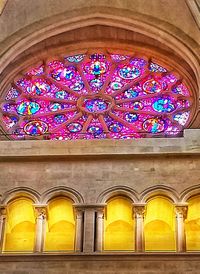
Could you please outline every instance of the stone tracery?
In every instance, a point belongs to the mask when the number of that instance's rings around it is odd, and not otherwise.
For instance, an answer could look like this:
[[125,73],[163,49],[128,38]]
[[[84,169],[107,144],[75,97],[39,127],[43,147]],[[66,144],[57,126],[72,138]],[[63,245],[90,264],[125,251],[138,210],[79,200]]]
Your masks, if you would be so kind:
[[191,93],[182,79],[175,71],[171,71],[145,57],[139,57],[133,54],[126,55],[106,52],[91,54],[78,54],[67,56],[63,58],[54,58],[28,70],[13,83],[11,88],[6,93],[1,108],[3,127],[11,139],[38,138],[63,140],[68,139],[103,139],[107,138],[124,139],[143,138],[143,137],[180,135],[183,129],[189,123],[192,104]]

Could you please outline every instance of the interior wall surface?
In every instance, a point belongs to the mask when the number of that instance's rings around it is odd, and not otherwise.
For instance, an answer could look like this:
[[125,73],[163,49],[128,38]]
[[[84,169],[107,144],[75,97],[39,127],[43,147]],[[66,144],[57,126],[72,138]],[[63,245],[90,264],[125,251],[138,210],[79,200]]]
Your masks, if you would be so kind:
[[36,256],[31,258],[24,257],[23,255],[21,259],[15,256],[1,259],[0,266],[1,273],[6,274],[60,274],[64,273],[71,274],[77,273],[78,274],[116,274],[120,273],[127,274],[168,274],[198,274],[200,265],[199,256],[193,256],[193,258],[189,258],[189,256],[180,255],[174,260],[173,256],[168,255],[156,256],[151,255],[147,256],[138,255],[134,257],[125,255],[94,256],[90,255],[86,255],[85,257],[81,256],[74,258],[70,256],[52,256],[48,257],[46,256],[40,257]]
[[191,186],[199,183],[200,177],[200,169],[199,171],[200,160],[199,156],[184,155],[182,156],[147,156],[128,156],[121,157],[115,156],[111,158],[103,157],[99,159],[92,156],[86,159],[77,159],[69,160],[56,158],[56,160],[33,160],[24,161],[21,158],[16,161],[11,160],[0,162],[0,180],[1,194],[13,188],[22,186],[32,188],[42,194],[42,193],[51,188],[61,186],[66,186],[72,188],[81,193],[86,203],[95,203],[102,192],[111,187],[118,186],[127,186],[133,189],[138,193],[142,192],[146,189],[153,186],[162,185],[170,187],[180,193]]
[[[79,194],[81,203],[90,206],[106,203],[107,199],[119,193],[130,193],[134,198],[136,203],[145,203],[151,195],[162,194],[174,198],[174,204],[185,203],[192,196],[200,193],[200,112],[197,108],[195,121],[191,129],[185,130],[184,137],[180,138],[133,140],[129,140],[59,141],[0,141],[0,196],[1,204],[5,204],[18,193],[28,192],[37,196],[39,204],[46,203],[44,196],[51,192],[62,193],[63,189],[67,189]],[[22,65],[20,62],[31,56],[33,59],[43,51],[48,55],[49,48],[69,44],[71,49],[73,44],[79,40],[86,44],[89,36],[91,48],[95,39],[104,46],[108,42],[136,44],[141,47],[147,45],[153,48],[182,65],[194,81],[197,106],[199,97],[200,69],[200,30],[188,6],[188,0],[107,0],[79,0],[73,1],[59,0],[55,1],[51,0],[44,1],[38,0],[8,0],[0,16],[0,76],[1,85],[6,77],[10,78],[9,72]],[[94,252],[76,252],[68,254],[46,254],[42,253],[24,254],[0,254],[0,273],[5,274],[101,274],[199,274],[200,260],[200,252],[148,253],[117,253]],[[86,234],[88,241],[94,237],[94,231],[89,229],[94,225],[91,220]]]
[[[200,42],[198,27],[195,23],[195,21],[189,9],[185,0],[176,0],[172,1],[166,0],[154,0],[150,1],[146,0],[139,0],[133,1],[129,0],[109,1],[103,0],[97,1],[93,0],[87,1],[79,0],[71,2],[63,0],[55,1],[51,0],[45,1],[35,0],[37,1],[25,0],[14,0],[10,1],[8,0],[0,19],[0,28],[1,30],[0,41],[2,41],[19,30],[37,21],[41,26],[42,20],[59,15],[61,21],[66,14],[75,13],[80,15],[80,9],[86,9],[90,14],[95,11],[101,13],[104,9],[110,14],[119,12],[122,16],[126,15],[128,11],[133,15],[131,16],[140,17],[143,21],[151,19],[163,21],[163,28],[165,23],[180,29],[193,39]],[[59,17],[55,19],[58,21]]]

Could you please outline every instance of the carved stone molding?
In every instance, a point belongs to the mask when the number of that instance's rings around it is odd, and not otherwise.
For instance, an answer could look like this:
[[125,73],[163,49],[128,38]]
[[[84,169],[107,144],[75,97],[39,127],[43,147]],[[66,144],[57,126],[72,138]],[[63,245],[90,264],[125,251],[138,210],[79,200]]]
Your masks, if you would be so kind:
[[135,217],[138,218],[144,218],[145,210],[145,204],[134,204],[133,212]]
[[5,217],[6,215],[6,207],[4,206],[0,206],[0,218],[1,216]]
[[186,2],[191,12],[193,17],[197,24],[197,25],[199,28],[200,30],[200,0],[186,0]]
[[178,218],[180,216],[184,218],[182,219],[186,219],[187,218],[187,214],[188,206],[186,205],[176,205],[175,208],[176,214]]
[[1,0],[0,3],[0,16],[2,14],[6,4],[8,0]]
[[37,218],[42,217],[43,219],[46,218],[47,214],[47,206],[45,205],[34,205],[35,207],[35,213]]

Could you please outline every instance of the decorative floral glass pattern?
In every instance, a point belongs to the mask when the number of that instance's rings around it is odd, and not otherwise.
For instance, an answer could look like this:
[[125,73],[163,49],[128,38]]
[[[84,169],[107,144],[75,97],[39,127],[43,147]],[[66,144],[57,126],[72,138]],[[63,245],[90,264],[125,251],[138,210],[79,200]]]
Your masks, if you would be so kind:
[[137,57],[133,55],[124,55],[116,53],[95,53],[93,54],[80,54],[70,55],[63,58],[51,59],[45,63],[28,69],[21,78],[17,79],[5,93],[4,100],[1,106],[3,128],[11,139],[35,139],[39,138],[64,140],[71,139],[103,139],[107,138],[128,139],[158,136],[158,137],[180,135],[184,127],[188,125],[192,104],[191,93],[184,82],[175,72],[169,71],[161,65],[146,58]]

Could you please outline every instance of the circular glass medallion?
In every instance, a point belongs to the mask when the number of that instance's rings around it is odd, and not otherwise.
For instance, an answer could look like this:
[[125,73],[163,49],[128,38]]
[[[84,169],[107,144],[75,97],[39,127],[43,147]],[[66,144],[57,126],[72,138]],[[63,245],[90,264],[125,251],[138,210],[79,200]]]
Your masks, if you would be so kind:
[[134,98],[138,96],[139,92],[131,88],[129,89],[124,92],[124,96],[127,98]]
[[126,113],[125,116],[125,120],[130,123],[132,123],[138,120],[138,115],[134,113]]
[[97,126],[90,126],[87,131],[89,132],[87,133],[95,134],[96,135],[100,135],[103,131],[103,129],[101,127]]
[[123,84],[119,82],[115,81],[117,82],[112,82],[110,85],[111,89],[116,90],[120,90],[123,86]]
[[4,110],[2,111],[9,112],[15,112],[16,108],[16,105],[14,104],[4,104],[2,109]]
[[162,98],[158,99],[154,102],[152,106],[155,111],[160,112],[169,113],[173,111],[174,109],[175,111],[175,105],[173,104],[171,99],[167,98]]
[[54,116],[54,120],[55,122],[60,124],[61,123],[65,122],[66,120],[66,116],[63,114],[58,114]]
[[67,127],[70,132],[75,133],[80,132],[82,128],[82,125],[80,123],[74,122],[75,123],[70,123]]
[[138,101],[134,102],[132,105],[134,110],[140,110],[144,107],[143,106],[142,102]]
[[112,132],[117,133],[121,131],[123,127],[124,126],[119,123],[114,123],[109,126],[109,130]]
[[50,103],[49,107],[48,107],[50,111],[55,112],[63,109],[64,108],[62,104],[56,102],[54,103]]
[[65,68],[61,68],[55,69],[52,73],[52,78],[56,79],[58,81],[66,79],[64,80],[70,80],[74,78],[76,74],[76,69],[73,67],[67,67]]
[[84,87],[84,83],[82,81],[78,81],[74,83],[69,86],[72,90],[77,91],[79,91],[83,89]]
[[85,102],[85,106],[86,110],[93,113],[97,112],[101,112],[106,110],[108,106],[108,101],[107,103],[104,99],[98,98],[94,98],[96,99],[86,99]]
[[99,79],[94,79],[90,81],[90,86],[94,88],[95,89],[99,90],[103,85],[103,81],[102,81]]
[[138,68],[129,66],[125,66],[119,70],[119,76],[124,79],[128,79],[126,80],[130,79],[130,80],[135,78],[139,76],[140,74],[140,70]]
[[35,136],[36,135],[41,135],[47,132],[48,128],[48,126],[45,122],[41,121],[37,120],[39,121],[31,121],[26,124],[25,124],[24,128],[24,132],[29,135]]
[[35,102],[31,102],[25,101],[26,102],[22,102],[19,104],[18,105],[16,109],[17,109],[17,113],[21,115],[32,115],[38,112],[40,108],[40,105],[39,104]]
[[150,94],[159,93],[162,89],[162,88],[161,84],[157,81],[153,79],[149,79],[151,80],[147,80],[143,85],[143,91],[144,89],[145,93]]
[[163,131],[164,131],[165,127],[165,122],[160,118],[154,117],[156,118],[150,118],[145,121],[144,120],[143,126],[144,130],[151,133],[159,133]]
[[107,69],[106,63],[102,61],[97,60],[95,61],[88,65],[90,66],[87,66],[86,64],[86,69],[87,67],[89,68],[88,71],[89,73],[94,75],[96,76],[100,76],[100,75],[105,73]]
[[18,122],[18,118],[14,116],[9,116],[3,115],[2,118],[4,122],[5,123],[7,128],[11,128]]
[[61,91],[57,91],[55,94],[55,97],[58,99],[67,99],[69,95],[66,91],[62,90],[59,90]]
[[18,96],[19,98],[20,92],[14,88],[11,88],[8,92],[5,99],[8,100],[16,99]]
[[[30,92],[34,95],[36,95],[41,96],[45,94],[50,90],[50,86],[46,83],[44,82],[40,79],[39,79],[35,81],[31,88]],[[28,90],[30,89],[29,87]]]

